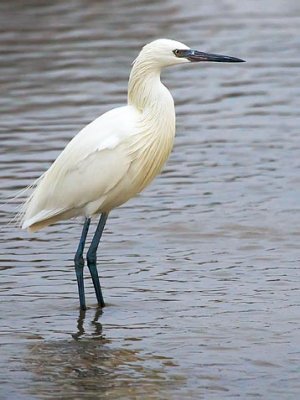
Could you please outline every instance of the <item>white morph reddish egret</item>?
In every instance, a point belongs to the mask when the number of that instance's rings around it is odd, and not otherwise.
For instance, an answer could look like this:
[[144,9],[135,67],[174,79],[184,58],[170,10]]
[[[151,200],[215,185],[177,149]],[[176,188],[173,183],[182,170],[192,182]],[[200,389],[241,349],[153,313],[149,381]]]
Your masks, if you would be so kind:
[[83,128],[70,142],[47,171],[37,180],[35,190],[25,203],[22,218],[22,228],[34,232],[58,221],[84,215],[85,220],[78,248],[74,260],[79,292],[80,308],[86,310],[83,275],[84,260],[83,253],[87,234],[92,216],[101,214],[99,222],[87,254],[87,263],[93,282],[99,306],[105,307],[96,266],[96,253],[109,212],[114,208],[119,206],[143,190],[162,169],[172,149],[175,132],[175,114],[173,98],[167,88],[161,83],[160,74],[163,67],[187,63],[208,61],[234,63],[244,61],[234,57],[206,53],[194,50],[179,42],[166,39],[158,39],[144,46],[133,64],[129,80],[127,105],[107,112]]

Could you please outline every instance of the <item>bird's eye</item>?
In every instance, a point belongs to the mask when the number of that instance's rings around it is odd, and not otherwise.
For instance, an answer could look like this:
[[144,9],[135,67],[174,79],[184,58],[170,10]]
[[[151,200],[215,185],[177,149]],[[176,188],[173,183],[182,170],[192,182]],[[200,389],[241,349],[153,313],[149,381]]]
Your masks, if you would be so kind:
[[176,49],[172,52],[176,55],[174,56],[178,56],[180,53],[181,52],[177,49]]

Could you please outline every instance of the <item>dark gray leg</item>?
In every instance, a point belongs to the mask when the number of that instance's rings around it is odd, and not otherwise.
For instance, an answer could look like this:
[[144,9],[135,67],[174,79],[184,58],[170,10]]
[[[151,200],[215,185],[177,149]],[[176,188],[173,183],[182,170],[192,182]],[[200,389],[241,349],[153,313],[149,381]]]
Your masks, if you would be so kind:
[[108,216],[106,213],[102,213],[92,241],[87,253],[87,262],[88,266],[93,282],[98,303],[102,307],[106,306],[105,305],[102,293],[98,274],[96,264],[97,259],[97,255],[96,255],[99,243],[106,223]]
[[84,287],[83,272],[84,264],[83,253],[86,239],[90,223],[90,218],[86,218],[84,224],[80,240],[75,256],[74,260],[75,266],[75,270],[77,279],[79,295],[80,304],[80,308],[83,310],[87,309],[86,308],[85,298]]

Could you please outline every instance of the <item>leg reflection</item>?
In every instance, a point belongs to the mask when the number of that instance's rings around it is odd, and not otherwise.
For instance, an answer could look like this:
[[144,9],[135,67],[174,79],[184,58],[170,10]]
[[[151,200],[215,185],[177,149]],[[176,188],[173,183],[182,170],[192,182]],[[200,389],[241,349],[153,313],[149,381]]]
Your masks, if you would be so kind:
[[[103,328],[102,324],[98,321],[100,317],[102,314],[102,310],[101,308],[97,308],[93,319],[90,324],[93,326],[93,331],[91,334],[93,338],[101,339],[103,338],[102,333]],[[77,320],[77,332],[73,334],[72,333],[72,337],[76,340],[79,340],[81,337],[86,336],[86,332],[84,326],[84,324],[86,316],[86,311],[81,309],[79,313],[79,316]]]
[[77,320],[77,332],[73,334],[72,333],[72,337],[76,340],[77,340],[82,336],[85,334],[84,326],[83,326],[85,318],[86,312],[86,310],[80,309],[79,316]]
[[95,314],[94,318],[92,322],[95,328],[95,330],[93,334],[93,336],[100,337],[102,337],[102,332],[103,328],[102,324],[98,321],[99,318],[102,314],[102,310],[101,308],[97,308]]

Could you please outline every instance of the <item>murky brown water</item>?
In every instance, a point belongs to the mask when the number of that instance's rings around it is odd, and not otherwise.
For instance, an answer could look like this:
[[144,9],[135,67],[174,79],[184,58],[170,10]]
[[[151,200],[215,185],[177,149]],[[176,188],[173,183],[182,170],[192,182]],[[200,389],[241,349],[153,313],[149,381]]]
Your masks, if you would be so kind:
[[175,99],[177,111],[177,136],[174,151],[164,173],[140,196],[111,214],[99,253],[102,284],[108,307],[98,316],[90,278],[86,278],[88,311],[79,316],[77,290],[72,261],[81,230],[79,223],[72,221],[56,225],[33,236],[6,224],[19,201],[6,204],[1,210],[0,399],[233,399],[297,399],[300,392],[299,376],[300,354],[299,313],[300,165],[299,150],[300,46],[299,41],[300,3],[294,0],[266,0],[246,2],[232,0],[198,1],[75,0],[60,2],[2,0],[0,4],[1,160],[1,201],[30,183],[46,169],[72,136],[85,124],[112,107],[124,103],[130,64],[143,44],[159,36],[177,39],[202,50],[232,55],[248,60],[244,65],[198,65],[177,67],[164,72],[164,79]]

